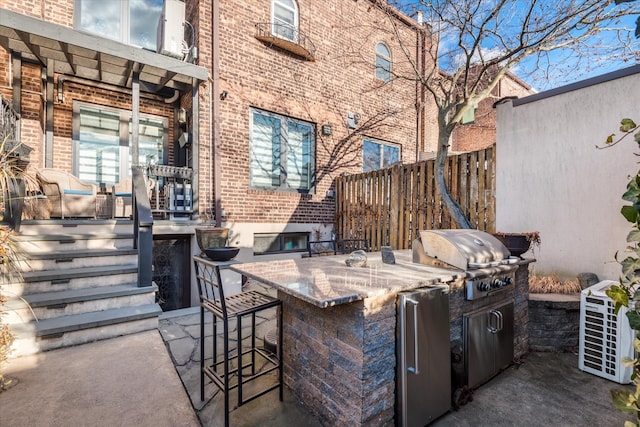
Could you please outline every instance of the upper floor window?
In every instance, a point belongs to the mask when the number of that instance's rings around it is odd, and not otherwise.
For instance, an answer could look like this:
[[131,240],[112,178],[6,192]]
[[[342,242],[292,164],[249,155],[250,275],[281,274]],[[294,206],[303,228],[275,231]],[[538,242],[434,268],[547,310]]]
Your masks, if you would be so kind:
[[392,165],[400,161],[400,149],[398,146],[381,142],[368,140],[363,140],[363,172],[378,170]]
[[128,44],[156,51],[157,25],[162,12],[164,0],[75,0],[75,8],[74,25],[76,29],[96,34]]
[[272,32],[274,36],[289,40],[295,43],[298,43],[298,10],[296,2],[293,0],[272,0]]
[[391,53],[388,47],[383,43],[378,43],[376,46],[376,53],[375,68],[376,78],[388,82],[391,80]]
[[303,192],[307,192],[312,188],[314,170],[315,126],[310,123],[280,115],[252,109],[250,124],[250,186],[254,188],[275,189]]

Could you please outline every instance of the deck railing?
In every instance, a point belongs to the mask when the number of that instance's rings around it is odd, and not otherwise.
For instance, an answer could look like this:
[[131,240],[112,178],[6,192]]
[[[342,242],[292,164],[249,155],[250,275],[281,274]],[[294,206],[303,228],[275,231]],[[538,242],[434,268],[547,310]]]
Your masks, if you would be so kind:
[[6,151],[14,147],[16,143],[20,140],[19,129],[19,113],[15,111],[11,102],[4,98],[0,95],[0,144],[6,140],[10,146],[5,147]]
[[134,246],[138,251],[138,287],[152,286],[152,269],[153,229],[153,218],[148,194],[144,177],[144,170],[140,167],[132,167],[133,197],[134,239]]

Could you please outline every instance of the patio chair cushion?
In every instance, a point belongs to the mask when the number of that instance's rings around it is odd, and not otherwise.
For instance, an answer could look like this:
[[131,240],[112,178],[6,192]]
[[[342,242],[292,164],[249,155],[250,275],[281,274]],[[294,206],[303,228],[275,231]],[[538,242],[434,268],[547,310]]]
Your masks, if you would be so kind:
[[[114,199],[113,206],[113,218],[124,217],[132,217],[132,179],[131,177],[127,177],[113,186],[112,189],[112,194]],[[155,186],[155,180],[149,178],[145,178],[149,200],[152,196],[152,191]]]
[[94,184],[83,182],[72,174],[66,171],[48,168],[40,169],[36,172],[36,177],[41,187],[43,192],[51,202],[51,217],[58,217],[62,218],[73,217],[96,217],[96,202],[97,188]]
[[89,190],[84,190],[68,189],[64,189],[63,192],[64,194],[79,195],[92,195],[92,192]]

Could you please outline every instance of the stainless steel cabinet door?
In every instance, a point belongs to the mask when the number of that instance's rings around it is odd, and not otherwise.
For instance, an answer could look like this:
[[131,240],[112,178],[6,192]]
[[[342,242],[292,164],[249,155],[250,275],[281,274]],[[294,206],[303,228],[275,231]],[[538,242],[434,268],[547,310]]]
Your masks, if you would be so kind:
[[463,325],[465,364],[465,370],[467,374],[467,386],[473,388],[485,382],[495,375],[501,369],[509,365],[513,358],[513,334],[514,306],[513,301],[509,300],[500,304],[478,310],[463,317]]
[[449,410],[451,402],[451,373],[449,327],[449,298],[448,291],[441,288],[427,288],[413,292],[400,294],[398,302],[398,398],[399,426],[424,426]]
[[508,366],[512,363],[514,354],[514,305],[511,301],[493,309],[499,312],[501,317],[500,320],[501,324],[498,331],[495,333],[496,351],[495,368],[496,372]]

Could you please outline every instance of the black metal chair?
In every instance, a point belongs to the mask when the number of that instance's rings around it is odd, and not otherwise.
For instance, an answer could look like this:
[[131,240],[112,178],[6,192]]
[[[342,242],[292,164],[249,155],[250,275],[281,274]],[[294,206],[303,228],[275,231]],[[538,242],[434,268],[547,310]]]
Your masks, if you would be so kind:
[[321,255],[333,255],[337,254],[337,242],[334,240],[320,240],[316,241],[309,241],[307,245],[308,255],[309,257]]
[[[200,388],[201,400],[204,400],[205,374],[224,393],[225,427],[229,427],[229,392],[237,387],[238,393],[238,407],[279,387],[279,399],[283,401],[282,332],[282,301],[256,291],[246,291],[230,296],[225,296],[220,273],[220,264],[203,257],[193,256],[200,295],[200,312],[201,356]],[[256,313],[276,307],[277,314],[278,334],[276,354],[256,345]],[[213,313],[213,349],[212,364],[207,364],[205,358],[205,311]],[[247,397],[243,395],[243,387],[247,383],[258,379],[276,370],[278,377],[277,383],[268,382],[268,386],[256,391],[252,386],[252,394]],[[222,322],[223,332],[223,349],[222,360],[218,360],[217,347],[217,326],[218,320]],[[236,319],[237,339],[235,348],[230,348],[229,321]],[[250,336],[242,336],[242,321],[249,316],[251,320]],[[250,341],[250,345],[244,348],[243,339]],[[257,362],[263,363],[258,367]]]
[[327,240],[309,241],[307,247],[309,257],[320,255],[326,255],[347,254],[357,250],[363,250],[366,252],[370,252],[370,245],[368,239],[339,239],[335,240]]
[[368,239],[339,239],[338,242],[337,252],[342,253],[350,253],[356,250],[363,250],[366,252],[370,252],[370,247]]

